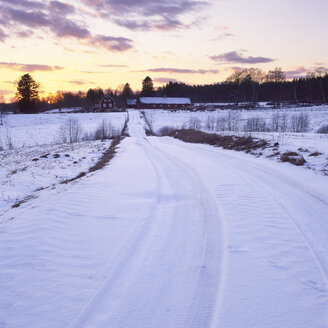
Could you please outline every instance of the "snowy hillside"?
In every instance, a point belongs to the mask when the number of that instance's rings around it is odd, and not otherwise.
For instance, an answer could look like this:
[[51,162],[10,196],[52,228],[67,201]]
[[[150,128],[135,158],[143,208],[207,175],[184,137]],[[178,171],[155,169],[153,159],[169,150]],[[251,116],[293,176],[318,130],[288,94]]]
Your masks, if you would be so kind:
[[[220,328],[250,327],[255,328],[322,328],[328,325],[328,177],[287,163],[283,164],[270,159],[202,144],[185,143],[170,137],[147,137],[144,129],[146,124],[140,111],[129,112],[128,137],[124,138],[117,147],[115,156],[105,167],[67,184],[57,183],[91,166],[110,145],[110,141],[88,141],[74,144],[51,145],[2,151],[0,173],[1,187],[9,202],[3,199],[0,210],[0,327],[17,328],[23,327],[130,328]],[[181,124],[190,113],[157,113],[154,121],[159,128],[169,122]],[[40,121],[35,128],[41,133],[47,125],[53,132],[58,126],[57,114],[40,115]],[[10,208],[10,198],[31,193],[36,196],[28,199],[18,207]],[[24,134],[24,123],[10,122],[13,130]],[[36,118],[27,116],[26,131],[32,132]],[[82,124],[90,120],[90,128],[97,120],[87,114],[79,118]],[[117,116],[117,124],[125,123],[123,117]],[[51,188],[41,188],[53,183]]]

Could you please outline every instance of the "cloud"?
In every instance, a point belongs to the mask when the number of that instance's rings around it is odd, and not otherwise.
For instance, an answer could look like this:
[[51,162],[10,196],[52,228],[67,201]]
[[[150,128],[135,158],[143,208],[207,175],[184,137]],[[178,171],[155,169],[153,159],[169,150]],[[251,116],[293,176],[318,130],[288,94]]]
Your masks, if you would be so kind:
[[100,65],[97,67],[110,68],[125,68],[130,67],[126,65],[114,64],[107,64],[105,65]]
[[102,35],[98,35],[94,37],[93,36],[93,40],[94,44],[102,47],[114,52],[122,52],[130,49],[133,48],[132,44],[132,40],[127,38],[121,37],[115,37]]
[[60,12],[61,14],[65,14],[65,15],[76,12],[75,11],[75,7],[73,5],[66,3],[65,3],[58,1],[51,1],[49,4],[50,9],[53,10]]
[[13,93],[13,91],[11,90],[5,90],[1,89],[3,90],[0,89],[0,96],[5,95],[9,95]]
[[214,61],[224,63],[234,63],[247,64],[251,64],[266,63],[275,61],[275,59],[264,57],[243,56],[243,54],[235,51],[231,51],[233,52],[229,52],[214,56],[209,57]]
[[[5,3],[5,5],[0,5],[0,10],[3,14],[5,22],[10,25],[11,29],[19,28],[15,35],[17,36],[26,37],[26,33],[22,28],[32,29],[38,31],[50,32],[59,38],[73,38],[83,42],[90,46],[94,46],[101,47],[113,52],[122,52],[133,48],[132,40],[127,38],[114,36],[102,35],[92,35],[87,26],[82,22],[68,16],[77,12],[74,6],[70,4],[58,1],[51,1],[47,3],[41,3],[33,1],[20,0],[14,3]],[[4,41],[5,35],[0,32],[0,41]]]
[[236,66],[229,66],[231,67],[227,67],[226,66],[225,71],[237,72],[240,72],[244,70],[245,70],[245,68]]
[[7,37],[7,36],[3,30],[1,28],[0,31],[0,42],[4,42]]
[[[38,1],[20,0],[15,0],[10,3],[12,6],[21,8],[32,9],[42,9],[46,7],[47,6],[43,3]],[[2,2],[6,3],[7,2],[6,0],[2,0]]]
[[73,37],[79,39],[88,39],[92,38],[90,33],[88,29],[84,27],[78,25],[74,22],[67,19],[60,19],[54,24],[49,26],[54,33],[59,37]]
[[215,30],[218,31],[218,36],[210,40],[215,41],[220,41],[228,37],[236,36],[229,30],[231,29],[227,26],[217,26],[216,25]]
[[153,69],[142,70],[138,72],[148,72],[163,73],[167,73],[186,74],[206,74],[210,73],[211,74],[215,74],[219,73],[219,70],[208,70],[200,69],[196,70],[188,69],[170,68],[151,68]]
[[92,82],[81,80],[71,80],[73,81],[68,81],[70,84],[79,85],[96,84],[93,82]]
[[314,65],[317,66],[323,66],[326,64],[323,62],[314,62]]
[[171,82],[179,82],[179,81],[173,78],[167,78],[164,77],[160,78],[156,78],[152,80],[156,83],[160,83],[165,84]]
[[64,68],[60,66],[53,66],[37,64],[30,64],[14,63],[4,62],[0,62],[0,68],[9,69],[16,71],[25,72],[45,71],[51,71],[60,70]]
[[299,66],[295,67],[291,70],[285,72],[288,79],[293,79],[298,78],[305,77],[308,73],[313,72],[313,69],[309,68],[305,68],[304,66]]
[[198,14],[200,10],[210,5],[208,1],[188,0],[163,0],[159,1],[139,0],[81,0],[88,8],[92,8],[97,11],[99,16],[103,18],[109,19],[119,25],[134,30],[151,30],[155,29],[160,30],[170,30],[189,26],[185,22],[184,24],[182,17],[186,16],[186,14],[194,13]]
[[28,12],[24,10],[10,8],[4,12],[8,14],[9,19],[13,21],[31,28],[34,28],[51,25],[51,24],[45,13],[41,11]]

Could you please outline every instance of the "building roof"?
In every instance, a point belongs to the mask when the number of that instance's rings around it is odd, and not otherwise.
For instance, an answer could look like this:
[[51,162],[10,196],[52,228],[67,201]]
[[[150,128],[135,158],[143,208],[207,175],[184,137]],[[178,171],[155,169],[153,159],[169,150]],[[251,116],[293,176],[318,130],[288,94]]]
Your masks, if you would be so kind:
[[186,105],[190,105],[191,103],[190,98],[182,98],[164,97],[139,97],[140,103],[147,104],[161,104]]
[[127,99],[127,105],[136,105],[137,103],[137,99]]

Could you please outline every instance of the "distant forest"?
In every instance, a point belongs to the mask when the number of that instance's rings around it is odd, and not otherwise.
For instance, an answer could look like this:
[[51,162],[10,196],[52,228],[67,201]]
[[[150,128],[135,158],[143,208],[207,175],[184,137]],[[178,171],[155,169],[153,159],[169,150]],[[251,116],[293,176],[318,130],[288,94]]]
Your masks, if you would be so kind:
[[[328,71],[324,68],[317,68],[314,72],[310,73],[304,78],[296,78],[288,81],[285,74],[279,67],[265,74],[261,69],[251,68],[235,72],[228,77],[226,81],[214,84],[204,85],[189,85],[184,83],[174,82],[170,82],[160,87],[152,89],[152,80],[147,76],[143,82],[143,90],[135,93],[127,82],[122,90],[103,90],[100,88],[90,89],[86,92],[72,92],[58,91],[56,94],[41,98],[36,103],[38,111],[44,111],[54,108],[77,107],[90,107],[100,98],[104,95],[108,94],[113,97],[118,106],[124,108],[126,104],[126,99],[131,98],[135,98],[141,95],[154,96],[181,97],[189,97],[193,103],[221,103],[248,104],[248,107],[254,107],[259,102],[266,102],[271,103],[273,107],[279,107],[282,103],[295,104],[323,104],[328,102]],[[7,110],[15,110],[18,105],[14,103],[5,105]],[[145,82],[146,80],[147,94],[145,94]]]

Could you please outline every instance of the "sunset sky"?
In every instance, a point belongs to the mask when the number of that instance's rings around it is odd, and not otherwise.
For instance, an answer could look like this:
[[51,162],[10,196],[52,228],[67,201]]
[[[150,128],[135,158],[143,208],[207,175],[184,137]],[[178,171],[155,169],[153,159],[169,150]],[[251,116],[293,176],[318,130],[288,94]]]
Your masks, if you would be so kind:
[[140,0],[78,0],[68,1],[0,0],[0,92],[8,101],[14,95],[15,83],[23,73],[29,72],[40,85],[45,94],[59,90],[85,90],[96,87],[115,89],[128,81],[134,90],[140,89],[142,79],[148,75],[159,85],[171,80],[195,84],[213,83],[222,81],[235,70],[240,68],[257,67],[266,71],[280,66],[291,77],[304,75],[318,66],[328,66],[328,19],[328,1],[316,0],[165,0],[158,1]]

